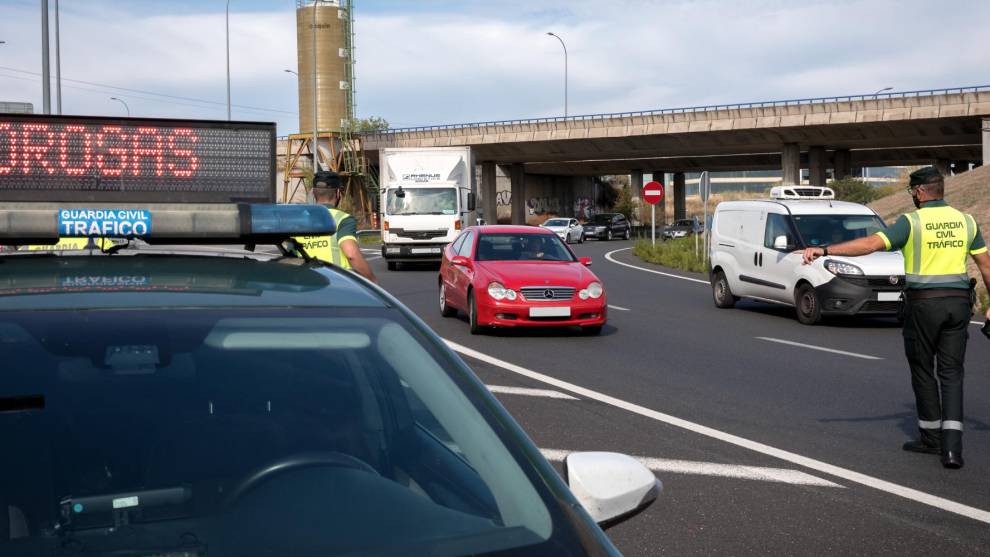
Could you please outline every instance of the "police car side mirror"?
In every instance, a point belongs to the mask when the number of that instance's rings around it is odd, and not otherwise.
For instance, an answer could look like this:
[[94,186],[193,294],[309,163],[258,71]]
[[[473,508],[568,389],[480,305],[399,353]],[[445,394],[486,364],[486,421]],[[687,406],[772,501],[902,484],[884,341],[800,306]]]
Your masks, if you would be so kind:
[[578,452],[569,454],[564,461],[564,476],[573,494],[596,522],[604,527],[609,527],[628,519],[651,505],[662,491],[662,484],[647,467],[633,458],[624,454],[603,452]]
[[787,235],[780,235],[775,238],[774,243],[774,249],[783,251],[791,249],[791,247],[788,243]]

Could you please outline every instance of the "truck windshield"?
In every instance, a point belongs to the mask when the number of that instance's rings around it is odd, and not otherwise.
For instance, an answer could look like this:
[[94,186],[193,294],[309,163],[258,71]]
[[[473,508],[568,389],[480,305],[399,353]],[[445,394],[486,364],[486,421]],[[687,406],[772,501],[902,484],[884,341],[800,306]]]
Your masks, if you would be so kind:
[[864,237],[885,229],[883,221],[875,215],[795,215],[793,219],[806,246],[811,247],[835,244]]
[[386,214],[393,215],[457,215],[457,188],[414,188],[403,188],[404,196],[400,197],[397,194],[398,189],[389,189],[387,193]]

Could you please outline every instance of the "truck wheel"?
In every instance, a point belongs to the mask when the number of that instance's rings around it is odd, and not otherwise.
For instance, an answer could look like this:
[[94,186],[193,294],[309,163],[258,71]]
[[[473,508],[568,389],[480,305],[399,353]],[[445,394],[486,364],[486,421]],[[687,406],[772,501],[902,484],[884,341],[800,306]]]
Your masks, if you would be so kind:
[[440,281],[439,290],[439,302],[441,314],[444,317],[451,317],[456,316],[457,310],[449,305],[446,298],[445,286],[442,281]]
[[726,277],[722,271],[717,271],[714,276],[712,282],[714,303],[717,307],[725,309],[734,307],[739,298],[733,295]]
[[797,290],[795,297],[795,303],[798,320],[803,324],[808,325],[813,325],[818,323],[821,319],[821,307],[815,290],[810,284],[804,283]]
[[389,261],[387,263],[387,269],[390,271],[397,271],[399,267],[399,262]]
[[477,311],[477,306],[473,291],[468,296],[469,316],[470,333],[473,335],[481,334],[485,329],[478,324]]

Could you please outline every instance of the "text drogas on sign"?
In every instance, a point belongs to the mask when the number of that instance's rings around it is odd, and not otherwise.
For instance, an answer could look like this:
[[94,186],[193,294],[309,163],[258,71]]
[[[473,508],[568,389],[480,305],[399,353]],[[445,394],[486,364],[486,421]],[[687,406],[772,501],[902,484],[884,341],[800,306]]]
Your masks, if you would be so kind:
[[132,127],[113,125],[53,125],[38,123],[0,122],[0,175],[18,173],[26,174],[43,173],[50,175],[61,174],[69,176],[97,175],[108,176],[140,176],[147,171],[156,176],[192,177],[199,168],[199,158],[194,154],[193,147],[199,139],[195,131],[189,128]]

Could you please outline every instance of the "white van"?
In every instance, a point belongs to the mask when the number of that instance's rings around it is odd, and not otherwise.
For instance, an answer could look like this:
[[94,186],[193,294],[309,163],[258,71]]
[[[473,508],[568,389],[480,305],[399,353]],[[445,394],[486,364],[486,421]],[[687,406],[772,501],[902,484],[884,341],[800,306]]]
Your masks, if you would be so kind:
[[816,324],[823,315],[896,315],[900,305],[901,292],[905,283],[903,257],[899,252],[880,252],[858,257],[829,256],[820,258],[810,265],[803,265],[800,250],[809,247],[821,247],[867,236],[887,227],[881,218],[865,205],[834,200],[834,191],[829,188],[799,186],[780,186],[772,189],[770,199],[763,200],[722,202],[716,207],[710,244],[711,280],[715,304],[721,308],[731,308],[740,297],[795,306],[799,321],[806,324]]

